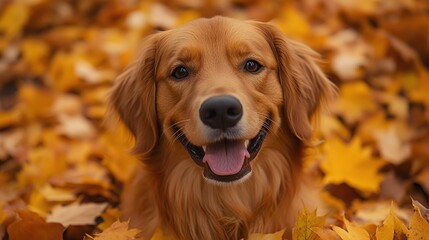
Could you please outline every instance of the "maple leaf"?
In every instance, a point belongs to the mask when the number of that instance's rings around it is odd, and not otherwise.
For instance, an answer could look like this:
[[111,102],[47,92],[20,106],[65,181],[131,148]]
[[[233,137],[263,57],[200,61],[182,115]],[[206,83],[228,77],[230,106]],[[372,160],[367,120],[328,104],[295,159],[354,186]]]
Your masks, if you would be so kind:
[[361,141],[358,137],[354,137],[348,145],[335,137],[326,141],[323,148],[327,158],[321,163],[320,167],[326,174],[323,180],[325,184],[338,184],[345,183],[365,193],[378,192],[382,177],[378,172],[381,166],[385,164],[383,161],[375,159],[371,156],[372,152],[371,148],[362,146]]
[[125,222],[116,221],[109,227],[102,232],[97,234],[95,234],[94,240],[142,240],[142,238],[138,238],[137,236],[140,232],[140,230],[136,229],[129,229],[129,221]]
[[358,226],[351,224],[346,218],[342,218],[345,224],[345,229],[335,226],[332,227],[335,232],[339,235],[342,240],[370,240],[370,237],[368,232],[364,229]]
[[324,216],[318,217],[316,213],[318,211],[309,212],[304,206],[304,209],[298,212],[298,214],[296,222],[294,227],[292,230],[292,240],[315,240],[318,236],[311,230],[315,227],[323,227],[324,224],[326,219],[326,216]]
[[381,240],[389,239],[396,240],[405,239],[408,234],[408,229],[402,221],[397,217],[395,213],[392,204],[389,214],[385,220],[384,220],[383,224],[377,227],[376,234],[376,239]]
[[61,224],[57,223],[48,223],[44,221],[41,217],[34,213],[26,210],[16,210],[21,219],[13,223],[8,226],[7,231],[9,235],[9,240],[28,240],[31,235],[31,239],[44,240],[62,240],[64,228]]
[[46,219],[47,222],[56,222],[61,224],[66,227],[70,225],[94,225],[96,224],[95,220],[104,210],[107,207],[107,203],[102,203],[98,204],[94,203],[87,203],[83,204],[74,204],[66,206],[60,206],[53,209],[51,214],[48,215]]

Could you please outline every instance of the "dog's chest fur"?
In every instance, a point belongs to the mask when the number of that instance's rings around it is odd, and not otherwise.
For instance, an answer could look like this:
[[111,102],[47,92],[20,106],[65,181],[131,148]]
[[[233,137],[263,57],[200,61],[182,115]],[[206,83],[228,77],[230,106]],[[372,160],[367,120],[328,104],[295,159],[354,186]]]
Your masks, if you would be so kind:
[[[278,139],[267,142],[254,163],[255,167],[251,177],[246,182],[223,186],[209,183],[201,177],[201,169],[190,160],[179,159],[188,157],[180,146],[173,147],[165,141],[165,148],[161,148],[154,159],[171,162],[167,164],[151,164],[149,160],[126,189],[134,194],[123,194],[134,198],[127,198],[123,200],[124,214],[131,218],[131,225],[143,229],[144,237],[149,238],[157,227],[161,226],[161,230],[167,234],[176,234],[176,239],[237,239],[246,238],[249,233],[267,233],[276,231],[287,226],[290,220],[288,213],[295,190],[296,180],[299,174],[299,156],[293,155],[301,151],[287,152],[282,150],[291,149],[292,146],[277,147],[273,142],[285,142]],[[161,150],[170,147],[170,152]],[[301,149],[296,142],[294,148]],[[289,140],[289,144],[295,142]],[[174,161],[178,164],[170,164]]]

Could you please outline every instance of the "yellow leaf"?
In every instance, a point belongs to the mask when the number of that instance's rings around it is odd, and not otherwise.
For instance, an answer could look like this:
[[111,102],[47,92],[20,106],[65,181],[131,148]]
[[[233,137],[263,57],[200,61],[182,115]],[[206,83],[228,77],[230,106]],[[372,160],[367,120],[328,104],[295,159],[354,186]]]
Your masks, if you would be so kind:
[[31,193],[28,203],[28,208],[33,212],[37,213],[39,216],[46,217],[54,205],[54,204],[47,201],[39,189],[34,189]]
[[408,236],[408,240],[429,240],[429,224],[428,220],[423,217],[422,214],[422,208],[426,213],[426,217],[428,217],[428,213],[429,213],[428,209],[426,209],[419,203],[414,200],[413,199],[414,213],[411,219],[409,229]]
[[281,29],[283,31],[289,36],[296,38],[304,38],[309,35],[311,31],[311,27],[309,23],[304,14],[299,11],[293,4],[286,4],[282,10],[282,14],[283,13],[281,18],[277,20],[277,23]]
[[0,112],[0,128],[4,128],[10,126],[19,124],[22,118],[22,114],[18,111],[13,111],[13,110],[11,111],[4,111]]
[[277,232],[270,234],[260,234],[258,233],[254,234],[250,234],[249,239],[247,240],[280,240],[284,239],[282,238],[285,231],[285,229],[284,229]]
[[51,106],[53,101],[52,94],[48,91],[44,89],[41,89],[32,85],[27,84],[20,86],[19,91],[19,95],[20,105],[18,106],[21,113],[25,118],[27,122],[35,121],[33,120],[37,119],[44,118],[51,116]]
[[339,136],[344,139],[349,139],[350,135],[350,131],[335,117],[331,115],[326,114],[322,114],[320,117],[320,126],[318,130],[322,133],[324,137],[328,138],[335,135]]
[[68,54],[64,52],[57,52],[51,61],[51,64],[49,70],[49,76],[50,84],[56,89],[60,91],[65,91],[73,89],[78,87],[83,83],[76,74],[75,69],[75,65],[77,61],[77,57],[72,54]]
[[53,150],[48,148],[38,147],[30,150],[28,157],[28,162],[23,165],[22,171],[18,174],[18,178],[19,182],[22,186],[29,186],[27,185],[36,186],[42,186],[47,182],[49,178],[62,173],[66,168],[66,163],[64,159],[60,156],[54,154]]
[[323,240],[338,240],[339,238],[339,237],[334,231],[330,229],[317,227],[313,227],[312,230],[315,234],[317,234],[320,239]]
[[142,239],[137,237],[137,234],[141,233],[140,232],[140,231],[136,229],[129,229],[129,221],[125,222],[115,221],[110,227],[106,229],[101,233],[95,235],[94,240],[133,240]]
[[28,19],[29,15],[29,10],[27,5],[20,3],[16,1],[7,6],[0,17],[0,34],[6,37],[6,39],[11,39],[17,36],[22,30]]
[[370,237],[368,233],[365,229],[355,225],[351,224],[348,220],[344,218],[345,228],[347,229],[343,229],[339,227],[335,226],[333,226],[333,230],[339,235],[342,240],[370,240]]
[[45,184],[40,191],[42,195],[47,201],[54,202],[63,202],[72,201],[76,199],[76,197],[74,193],[69,189],[67,189],[55,188],[48,184]]
[[382,225],[378,226],[377,230],[376,231],[376,239],[379,240],[385,240],[389,239],[396,240],[405,239],[408,234],[408,230],[407,228],[402,221],[398,218],[394,212],[393,206],[392,204],[389,215],[387,217],[384,221]]
[[126,182],[133,173],[135,169],[139,163],[138,159],[130,154],[130,149],[132,145],[132,142],[130,142],[130,138],[127,133],[124,126],[120,125],[116,131],[108,132],[104,134],[100,137],[100,144],[103,150],[104,154],[103,163],[113,174],[119,181]]
[[411,101],[422,102],[426,104],[429,104],[429,94],[427,94],[427,89],[429,89],[429,72],[423,68],[422,68],[419,73],[419,74],[412,72],[413,73],[404,74],[400,76],[402,81],[404,81],[405,88],[409,93]]
[[292,230],[292,240],[315,240],[317,239],[317,235],[313,232],[312,228],[317,227],[323,227],[325,222],[326,216],[324,216],[318,217],[316,213],[318,211],[314,210],[313,212],[309,212],[305,207],[303,210],[299,211],[297,219],[294,227]]
[[31,72],[36,75],[41,75],[45,73],[47,66],[46,62],[50,52],[49,45],[43,41],[34,38],[34,39],[29,38],[24,40],[21,44],[21,48],[24,62],[27,63]]
[[326,155],[326,159],[321,164],[321,169],[325,172],[324,183],[327,184],[337,184],[346,183],[350,186],[355,188],[365,193],[372,193],[378,191],[382,178],[382,177],[378,172],[381,166],[385,164],[383,161],[372,158],[372,148],[362,146],[361,141],[358,137],[356,137],[348,144],[336,138],[334,138],[327,140],[323,147],[324,151]]
[[346,82],[340,86],[340,95],[341,97],[337,99],[333,106],[333,111],[342,116],[349,124],[353,124],[357,122],[367,115],[376,111],[377,107],[376,103],[367,84],[362,81],[358,81],[354,82]]

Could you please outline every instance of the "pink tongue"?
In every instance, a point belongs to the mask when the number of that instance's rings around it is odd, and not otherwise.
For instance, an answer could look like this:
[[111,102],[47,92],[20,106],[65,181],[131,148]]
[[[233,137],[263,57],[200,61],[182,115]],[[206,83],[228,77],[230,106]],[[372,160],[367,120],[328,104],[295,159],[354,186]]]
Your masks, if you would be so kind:
[[245,147],[244,141],[235,140],[225,140],[220,142],[208,145],[205,150],[205,155],[202,161],[207,163],[212,171],[217,175],[232,175],[238,173],[241,169],[243,165],[245,158],[250,156],[250,155]]

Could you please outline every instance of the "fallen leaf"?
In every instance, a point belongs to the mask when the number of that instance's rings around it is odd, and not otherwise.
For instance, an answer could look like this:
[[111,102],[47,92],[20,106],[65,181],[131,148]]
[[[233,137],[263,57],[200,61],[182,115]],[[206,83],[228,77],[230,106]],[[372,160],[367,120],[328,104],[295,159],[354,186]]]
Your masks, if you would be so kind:
[[339,235],[342,240],[370,240],[370,237],[367,231],[363,228],[350,223],[347,219],[344,218],[343,220],[345,224],[345,229],[335,226],[332,227],[335,232]]
[[129,225],[128,227],[129,222],[124,222],[116,221],[109,227],[102,232],[98,234],[95,234],[94,240],[144,240],[141,238],[136,237],[138,236],[136,235],[140,233],[140,230],[134,229],[129,229]]
[[279,26],[286,34],[295,38],[306,38],[311,31],[311,27],[308,22],[305,16],[294,5],[289,3],[284,6],[282,10],[283,14],[281,18],[276,21]]
[[53,222],[60,223],[67,228],[70,225],[94,225],[96,224],[95,220],[104,210],[107,206],[107,203],[102,203],[98,204],[94,203],[86,203],[84,204],[73,204],[65,206],[60,206],[53,209],[51,214],[48,215],[46,219],[47,222]]
[[0,112],[0,128],[3,128],[14,125],[15,124],[19,124],[21,119],[22,119],[22,115],[20,111],[13,110],[11,111],[4,111]]
[[349,29],[339,31],[339,32],[329,37],[327,44],[327,46],[333,49],[335,53],[332,59],[331,63],[333,71],[344,81],[356,80],[363,77],[363,69],[368,65],[370,49],[368,45],[360,36],[356,31]]
[[59,133],[69,137],[71,138],[80,139],[88,139],[92,138],[96,135],[96,131],[92,123],[86,118],[81,115],[70,116],[68,115],[58,115],[58,118],[59,124],[56,129]]
[[18,175],[19,182],[23,186],[42,186],[53,176],[61,174],[67,167],[65,160],[60,156],[58,156],[50,149],[42,147],[38,147],[33,149],[29,151],[28,156],[28,162],[23,164],[23,169]]
[[313,227],[312,230],[321,240],[340,240],[340,238],[336,232],[332,230],[327,228]]
[[45,64],[49,56],[50,48],[48,44],[44,41],[40,40],[36,38],[30,38],[24,40],[21,44],[21,50],[24,62],[28,65],[29,71],[36,75],[41,75],[45,73],[47,69],[47,65]]
[[19,1],[17,2],[13,2],[6,7],[0,16],[0,33],[6,37],[6,39],[12,39],[18,35],[21,31],[28,19],[29,15],[29,9],[27,5]]
[[380,197],[383,199],[391,199],[397,202],[401,202],[402,200],[406,195],[409,188],[410,183],[409,181],[405,181],[396,175],[394,171],[388,171],[390,172],[386,173],[380,187]]
[[[382,176],[379,172],[380,167],[386,164],[382,161],[372,157],[372,149],[367,146],[362,146],[361,140],[356,137],[347,144],[336,138],[332,138],[325,142],[323,148],[327,158],[321,163],[321,169],[325,172],[324,183],[327,184],[337,184],[346,183],[350,186],[355,188],[365,193],[370,193],[378,191],[382,180]],[[365,172],[361,170],[365,168]]]
[[46,184],[46,185],[42,187],[41,192],[42,196],[48,201],[53,202],[66,202],[75,200],[76,198],[75,194],[69,189],[67,189],[55,188],[48,184]]
[[411,216],[411,212],[407,209],[401,209],[395,204],[391,201],[373,201],[357,202],[357,201],[353,204],[352,208],[355,214],[356,221],[363,222],[370,224],[379,225],[394,211],[397,216],[404,220],[409,220]]
[[304,207],[304,209],[299,212],[298,213],[297,219],[294,227],[292,230],[292,240],[315,240],[317,239],[317,235],[311,230],[315,227],[323,227],[326,219],[326,216],[322,216],[318,217],[316,211],[310,212]]
[[389,214],[382,224],[382,225],[378,226],[377,230],[376,231],[376,239],[379,240],[384,240],[388,239],[397,240],[406,239],[406,238],[408,234],[408,229],[402,221],[397,217],[395,213],[392,204]]
[[405,142],[401,139],[395,126],[391,126],[386,132],[380,131],[375,132],[375,136],[377,140],[381,155],[384,159],[391,163],[396,165],[400,164],[408,158],[411,154],[411,147],[409,143]]
[[31,239],[44,240],[62,240],[64,228],[61,224],[57,223],[48,223],[44,221],[41,217],[34,213],[26,210],[18,210],[17,212],[21,219],[9,225],[7,229],[8,234],[10,240],[28,240],[31,235]]
[[411,218],[408,235],[408,240],[428,240],[429,238],[429,224],[428,220],[424,218],[422,214],[422,209],[427,216],[429,210],[425,208],[419,203],[417,201],[413,200],[414,212],[413,217]]
[[333,104],[333,112],[343,116],[347,123],[352,124],[356,123],[364,117],[370,114],[375,112],[377,110],[377,106],[373,97],[370,89],[367,84],[361,81],[355,81],[353,82],[347,82],[340,86],[340,93],[341,97],[336,100]]

